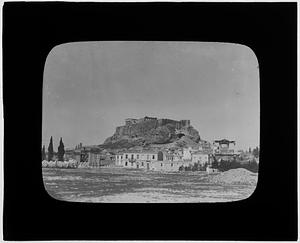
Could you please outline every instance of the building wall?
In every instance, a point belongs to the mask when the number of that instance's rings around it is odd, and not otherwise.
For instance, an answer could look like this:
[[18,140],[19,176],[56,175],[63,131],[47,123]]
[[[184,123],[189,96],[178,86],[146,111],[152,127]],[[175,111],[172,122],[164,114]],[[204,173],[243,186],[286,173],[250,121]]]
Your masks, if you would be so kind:
[[184,148],[183,151],[183,159],[186,160],[191,160],[192,158],[191,152],[191,148]]
[[122,160],[121,157],[125,155],[117,155],[116,158],[116,164],[123,167],[127,168],[136,169],[141,169],[155,171],[171,171],[169,172],[179,171],[180,166],[187,166],[195,164],[191,160],[189,161],[185,161],[181,160],[175,161],[166,160],[162,161],[154,160],[143,160],[135,159],[137,160],[126,159],[125,156]]
[[183,156],[178,155],[174,154],[176,155],[172,154],[166,154],[165,157],[165,159],[163,160],[168,161],[182,161],[183,157]]
[[215,173],[219,172],[218,169],[214,169],[214,168],[207,167],[206,170],[207,173]]
[[[157,161],[158,157],[158,154],[156,153],[143,153],[137,152],[139,153],[134,153],[126,152],[128,153],[119,154],[115,156],[116,165],[125,166],[125,163],[128,162],[127,164],[133,162]],[[130,167],[128,164],[126,167]],[[135,166],[130,166],[133,167]]]
[[100,153],[95,153],[89,152],[88,155],[88,160],[89,166],[93,167],[97,167],[100,166],[100,157],[101,157]]
[[123,154],[123,160],[129,159],[144,160],[151,160],[149,161],[157,160],[157,154],[155,153],[132,153],[128,152]]

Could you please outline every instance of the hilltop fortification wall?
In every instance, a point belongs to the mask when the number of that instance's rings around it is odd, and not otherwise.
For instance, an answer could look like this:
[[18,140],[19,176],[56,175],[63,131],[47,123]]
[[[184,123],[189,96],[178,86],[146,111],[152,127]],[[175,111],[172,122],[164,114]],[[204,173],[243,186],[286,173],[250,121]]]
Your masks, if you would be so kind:
[[200,138],[198,131],[193,128],[190,124],[190,120],[182,120],[178,121],[170,119],[158,119],[155,117],[147,117],[138,119],[130,118],[126,118],[124,126],[118,126],[114,134],[110,137],[105,140],[104,144],[111,144],[116,143],[122,141],[122,142],[127,141],[131,144],[141,145],[148,144],[156,144],[167,143],[177,141],[178,137],[176,133],[176,129],[182,129],[186,130],[185,135],[190,137],[193,141],[198,142]]

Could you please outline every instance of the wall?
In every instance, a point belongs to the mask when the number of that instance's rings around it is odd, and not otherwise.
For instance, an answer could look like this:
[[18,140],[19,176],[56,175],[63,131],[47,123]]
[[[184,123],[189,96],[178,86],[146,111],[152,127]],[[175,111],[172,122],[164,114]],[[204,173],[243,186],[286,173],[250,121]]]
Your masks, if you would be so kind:
[[[117,165],[125,166],[125,162],[126,162],[130,163],[132,159],[133,161],[134,162],[140,162],[153,161],[157,161],[158,157],[158,154],[156,153],[124,153],[115,156],[116,164]],[[136,167],[136,165],[132,166],[129,166],[129,165],[125,167]],[[126,157],[127,154],[127,159]]]
[[88,160],[89,166],[94,167],[99,167],[100,165],[100,154],[94,153],[89,152],[88,155]]
[[192,158],[191,152],[191,148],[184,148],[183,151],[183,159],[186,160],[191,160]]

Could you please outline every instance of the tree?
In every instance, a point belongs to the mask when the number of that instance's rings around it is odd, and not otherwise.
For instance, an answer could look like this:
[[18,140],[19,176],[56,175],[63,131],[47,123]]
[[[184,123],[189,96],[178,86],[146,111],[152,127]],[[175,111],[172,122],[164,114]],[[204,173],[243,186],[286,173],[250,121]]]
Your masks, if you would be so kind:
[[45,145],[44,145],[42,149],[42,160],[45,160],[46,158]]
[[65,155],[64,145],[62,141],[62,138],[60,138],[60,142],[58,148],[58,160],[60,161],[64,161],[64,153]]
[[251,147],[249,147],[249,152],[251,155]]
[[53,140],[51,135],[50,142],[48,148],[48,161],[51,161],[53,157],[54,153],[53,148]]
[[259,158],[259,148],[257,147],[254,149],[253,149],[252,153],[254,157]]
[[194,163],[192,167],[192,171],[198,171],[199,169],[199,165],[200,167],[199,161],[198,163]]
[[211,168],[213,168],[218,169],[219,165],[217,159],[213,157],[212,159],[213,159],[212,163],[211,164]]

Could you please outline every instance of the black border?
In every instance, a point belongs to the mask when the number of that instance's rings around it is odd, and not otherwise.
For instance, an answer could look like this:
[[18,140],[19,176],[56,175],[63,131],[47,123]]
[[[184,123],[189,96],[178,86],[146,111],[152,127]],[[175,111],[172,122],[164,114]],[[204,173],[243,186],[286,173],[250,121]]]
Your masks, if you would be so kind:
[[[61,2],[41,3],[10,2],[3,5],[3,85],[4,119],[4,240],[296,240],[298,236],[297,231],[297,118],[296,106],[297,96],[297,3],[65,3]],[[98,41],[101,40],[130,40],[203,41],[238,43],[249,46],[255,53],[259,61],[261,100],[261,150],[259,182],[256,192],[249,199],[233,203],[199,204],[103,204],[71,203],[54,200],[44,191],[40,164],[41,134],[42,85],[44,64],[50,50],[56,45],[68,42],[81,41]]]

